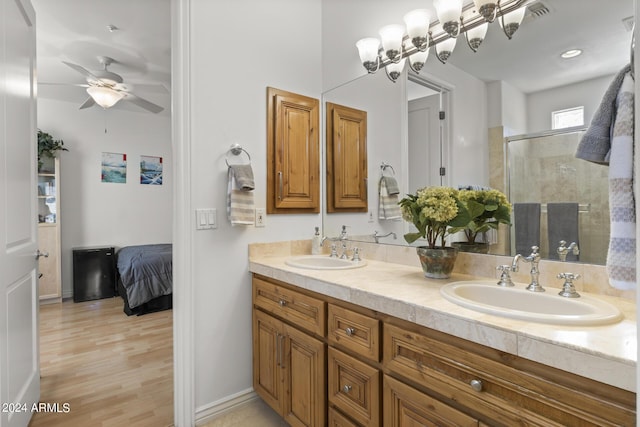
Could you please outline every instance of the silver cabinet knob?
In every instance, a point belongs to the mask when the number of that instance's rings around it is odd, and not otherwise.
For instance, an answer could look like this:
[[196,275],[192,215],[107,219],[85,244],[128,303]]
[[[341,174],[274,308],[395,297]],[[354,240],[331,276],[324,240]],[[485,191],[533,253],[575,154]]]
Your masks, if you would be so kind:
[[481,380],[474,379],[470,381],[470,385],[472,388],[474,390],[478,392],[482,391],[483,389],[483,384]]
[[342,389],[344,393],[349,393],[351,391],[352,387],[353,386],[347,385],[343,386],[343,389]]
[[347,327],[345,330],[345,332],[347,336],[351,336],[355,333],[355,329],[351,327]]
[[283,307],[286,306],[287,302],[286,300],[282,299],[279,300],[279,305]]

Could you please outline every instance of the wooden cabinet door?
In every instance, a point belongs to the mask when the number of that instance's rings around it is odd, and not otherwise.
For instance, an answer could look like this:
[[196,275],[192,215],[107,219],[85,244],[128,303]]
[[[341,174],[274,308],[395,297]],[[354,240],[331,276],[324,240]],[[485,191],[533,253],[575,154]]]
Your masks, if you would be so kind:
[[282,414],[284,388],[282,371],[284,367],[283,360],[283,344],[282,323],[270,316],[258,310],[253,310],[253,387],[257,394],[278,413]]
[[477,420],[419,391],[384,374],[383,397],[383,425],[387,427],[434,426],[443,427],[474,427],[479,425]]
[[289,425],[296,427],[309,426],[325,426],[326,412],[325,380],[326,376],[325,365],[325,347],[322,342],[284,323],[285,347],[283,359],[286,366],[285,375],[285,397],[283,416]]
[[327,168],[327,212],[368,212],[367,192],[368,175],[367,168],[367,112],[331,103],[326,103],[326,115],[327,127],[326,132]]
[[268,134],[267,167],[267,213],[319,213],[320,186],[319,111],[319,100],[273,88],[268,88],[268,109],[267,130]]

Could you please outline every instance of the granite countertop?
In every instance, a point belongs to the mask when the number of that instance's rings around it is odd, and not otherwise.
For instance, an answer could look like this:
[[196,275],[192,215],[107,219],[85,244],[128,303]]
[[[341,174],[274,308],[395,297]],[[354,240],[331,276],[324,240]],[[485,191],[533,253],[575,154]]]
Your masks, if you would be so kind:
[[[488,281],[488,278],[454,273],[450,279],[438,280],[425,278],[420,268],[388,262],[368,260],[365,267],[346,270],[318,270],[295,268],[284,263],[288,257],[281,254],[252,254],[249,259],[249,268],[251,272],[292,284],[302,288],[374,310],[553,367],[627,390],[636,392],[636,361],[637,357],[636,312],[635,304],[628,300],[601,295],[590,295],[616,305],[624,315],[624,319],[617,324],[598,326],[564,326],[535,323],[482,313],[456,305],[440,296],[440,287],[453,281],[472,280]],[[547,292],[558,292],[558,290],[547,286]],[[515,283],[519,287],[526,287],[521,283]]]

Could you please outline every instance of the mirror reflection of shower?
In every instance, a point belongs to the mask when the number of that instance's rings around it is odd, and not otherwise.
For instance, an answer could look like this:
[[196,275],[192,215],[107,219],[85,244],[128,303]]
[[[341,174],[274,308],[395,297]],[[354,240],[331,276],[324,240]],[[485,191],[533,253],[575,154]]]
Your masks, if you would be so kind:
[[511,250],[513,254],[524,250],[532,243],[538,243],[543,258],[561,259],[558,249],[564,240],[567,246],[574,241],[579,247],[579,255],[569,254],[566,261],[577,261],[594,264],[605,264],[606,260],[609,237],[608,167],[575,158],[576,149],[585,129],[580,127],[516,136],[507,138],[507,162],[509,199],[514,206],[513,225],[511,229]]

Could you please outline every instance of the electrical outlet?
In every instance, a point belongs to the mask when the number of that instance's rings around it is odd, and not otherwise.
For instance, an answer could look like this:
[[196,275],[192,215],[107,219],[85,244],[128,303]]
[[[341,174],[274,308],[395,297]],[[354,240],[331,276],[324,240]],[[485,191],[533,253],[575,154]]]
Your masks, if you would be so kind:
[[374,221],[374,214],[372,209],[369,209],[368,212],[368,221],[369,223],[373,223]]
[[265,227],[266,215],[266,213],[264,208],[256,208],[255,211],[255,227]]

